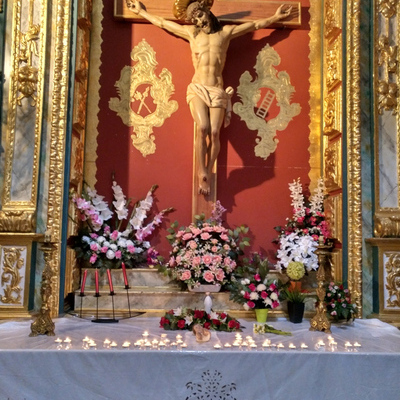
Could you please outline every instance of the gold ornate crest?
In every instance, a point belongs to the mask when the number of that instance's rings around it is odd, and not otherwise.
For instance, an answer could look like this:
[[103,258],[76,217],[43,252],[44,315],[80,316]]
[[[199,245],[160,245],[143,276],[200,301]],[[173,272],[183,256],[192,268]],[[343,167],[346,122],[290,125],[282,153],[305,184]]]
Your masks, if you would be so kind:
[[155,58],[155,52],[143,38],[141,43],[132,50],[131,55],[132,60],[137,62],[135,66],[126,66],[122,69],[120,80],[115,85],[120,98],[111,98],[109,102],[109,107],[119,115],[125,125],[133,127],[134,133],[131,137],[134,147],[138,149],[144,157],[154,153],[156,148],[153,132],[153,128],[162,126],[166,118],[178,109],[178,102],[168,100],[173,93],[174,89],[171,73],[165,68],[161,71],[159,79],[155,74],[154,70],[158,64]]
[[[255,69],[258,77],[254,80],[250,73],[246,71],[242,74],[237,91],[242,103],[237,102],[233,106],[233,110],[246,124],[249,129],[258,131],[259,138],[256,139],[255,154],[265,160],[272,153],[276,150],[278,140],[276,137],[276,131],[285,129],[292,118],[300,113],[301,108],[298,103],[290,103],[290,99],[295,90],[290,83],[290,78],[287,72],[283,71],[277,72],[273,66],[280,65],[280,58],[277,52],[267,44],[258,54]],[[280,109],[278,116],[266,121],[269,108],[274,100]],[[261,98],[261,89],[266,87],[267,91],[258,108],[257,105]],[[256,112],[253,111],[257,108]]]

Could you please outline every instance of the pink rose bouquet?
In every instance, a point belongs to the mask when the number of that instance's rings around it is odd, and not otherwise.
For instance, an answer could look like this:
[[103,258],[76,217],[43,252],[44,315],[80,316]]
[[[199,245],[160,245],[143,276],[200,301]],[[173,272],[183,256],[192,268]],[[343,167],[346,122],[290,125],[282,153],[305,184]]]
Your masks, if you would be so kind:
[[167,238],[171,244],[172,248],[168,262],[166,266],[166,271],[173,279],[191,286],[203,284],[218,284],[223,285],[229,282],[231,276],[237,265],[239,256],[243,254],[243,250],[244,246],[249,246],[249,239],[241,236],[247,232],[248,228],[242,226],[232,231],[222,226],[220,219],[220,215],[223,209],[217,201],[212,217],[206,221],[204,215],[196,216],[196,221],[188,226],[183,227],[176,231],[178,225],[176,221],[169,230],[170,234]]

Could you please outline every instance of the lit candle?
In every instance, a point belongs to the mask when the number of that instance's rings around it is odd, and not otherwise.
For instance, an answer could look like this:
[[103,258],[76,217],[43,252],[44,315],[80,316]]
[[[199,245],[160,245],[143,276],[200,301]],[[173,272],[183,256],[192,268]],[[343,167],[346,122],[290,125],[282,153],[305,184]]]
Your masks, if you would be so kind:
[[146,331],[144,331],[142,335],[145,339],[146,338],[149,336],[149,333]]
[[350,342],[346,342],[345,344],[345,348],[347,351],[351,351],[352,345]]
[[111,270],[109,269],[107,269],[107,274],[109,283],[110,293],[113,293],[114,292],[113,289],[112,279],[111,274]]
[[87,273],[89,271],[85,270],[83,274],[81,288],[81,292],[80,290],[81,295],[84,295],[85,283],[86,283]]
[[97,296],[99,293],[99,280],[98,269],[96,269],[95,272],[95,289]]
[[304,343],[302,343],[300,347],[302,348],[300,349],[306,349],[309,347]]
[[224,347],[227,348],[231,348],[231,345],[229,343],[225,343]]
[[122,345],[123,348],[129,348],[131,343],[129,341],[125,341]]
[[187,343],[185,342],[183,342],[181,346],[181,348],[185,349],[186,347],[187,349]]
[[214,345],[214,348],[218,350],[221,349],[221,345],[218,343]]
[[117,343],[114,341],[112,341],[112,343],[110,345],[111,348],[116,348],[117,347]]
[[296,349],[296,346],[292,343],[290,343],[288,347],[290,348],[288,349]]
[[105,339],[103,343],[103,347],[106,348],[110,348],[111,341],[109,339]]
[[284,345],[281,343],[280,342],[277,346],[277,348],[278,350],[284,348]]
[[126,270],[125,263],[122,262],[122,268],[124,281],[125,287],[126,289],[129,286],[128,283],[127,275]]
[[353,346],[358,348],[361,347],[361,346],[362,345],[357,342],[355,342]]

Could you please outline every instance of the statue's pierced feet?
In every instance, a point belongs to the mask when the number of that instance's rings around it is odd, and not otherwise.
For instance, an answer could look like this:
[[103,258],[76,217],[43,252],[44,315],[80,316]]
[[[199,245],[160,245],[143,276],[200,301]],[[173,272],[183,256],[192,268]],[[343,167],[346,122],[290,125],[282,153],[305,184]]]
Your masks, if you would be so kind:
[[199,194],[206,196],[210,194],[210,185],[208,177],[205,175],[200,175],[199,178]]

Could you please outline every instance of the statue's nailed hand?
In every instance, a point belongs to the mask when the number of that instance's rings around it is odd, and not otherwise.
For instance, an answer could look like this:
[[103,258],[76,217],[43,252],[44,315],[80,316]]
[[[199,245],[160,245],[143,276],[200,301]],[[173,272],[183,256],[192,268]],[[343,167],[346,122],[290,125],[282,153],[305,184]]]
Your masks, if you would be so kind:
[[279,7],[276,12],[276,17],[280,19],[279,20],[286,18],[289,16],[290,16],[292,10],[292,6],[286,5],[284,4]]
[[141,3],[137,0],[126,0],[126,4],[127,6],[133,13],[137,14],[141,13],[140,12],[143,8]]

